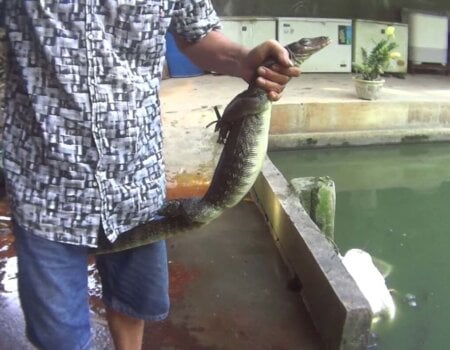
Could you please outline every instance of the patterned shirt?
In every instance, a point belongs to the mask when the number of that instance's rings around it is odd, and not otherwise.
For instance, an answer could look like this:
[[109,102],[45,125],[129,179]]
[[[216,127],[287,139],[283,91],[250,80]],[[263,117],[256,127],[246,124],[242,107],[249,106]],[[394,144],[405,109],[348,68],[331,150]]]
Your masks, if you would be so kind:
[[0,8],[4,6],[4,22],[9,50],[4,135],[4,163],[8,193],[14,217],[21,226],[44,238],[73,244],[96,246],[100,224],[111,242],[121,233],[151,220],[165,199],[165,179],[161,148],[162,142],[160,108],[158,94],[162,68],[161,60],[165,53],[165,35],[168,28],[191,42],[195,42],[220,25],[210,0],[0,0]]

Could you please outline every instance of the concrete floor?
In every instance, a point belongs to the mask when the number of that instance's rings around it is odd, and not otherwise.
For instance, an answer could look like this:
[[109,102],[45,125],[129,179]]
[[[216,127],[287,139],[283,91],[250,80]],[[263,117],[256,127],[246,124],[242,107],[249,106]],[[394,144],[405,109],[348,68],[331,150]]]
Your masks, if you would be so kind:
[[[174,78],[163,81],[161,99],[164,112],[170,114],[185,110],[194,110],[216,105],[225,105],[238,93],[248,85],[240,79],[226,76],[216,76],[210,74],[192,78]],[[308,103],[313,102],[339,102],[360,101],[355,94],[352,78],[353,74],[348,73],[303,73],[300,77],[291,79],[283,94],[282,99],[274,104]],[[448,101],[450,97],[450,76],[429,74],[409,74],[401,78],[393,76],[384,78],[386,82],[380,97],[379,101],[409,101],[413,100],[428,101]]]

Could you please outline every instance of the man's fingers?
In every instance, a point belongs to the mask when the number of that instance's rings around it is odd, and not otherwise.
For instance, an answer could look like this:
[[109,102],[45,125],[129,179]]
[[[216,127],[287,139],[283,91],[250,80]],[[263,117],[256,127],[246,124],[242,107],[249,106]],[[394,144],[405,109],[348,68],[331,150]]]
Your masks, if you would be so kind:
[[256,64],[260,64],[265,61],[269,59],[274,59],[278,66],[287,68],[290,67],[295,67],[290,59],[288,51],[276,40],[269,40],[259,45],[252,50],[253,58]]
[[274,65],[270,68],[264,67],[258,67],[258,76],[257,82],[258,86],[269,92],[269,97],[272,101],[276,101],[281,98],[281,94],[291,77],[295,77],[300,75],[300,70],[296,67],[283,67],[279,65]]
[[281,85],[287,84],[292,77],[296,77],[300,75],[300,70],[295,67],[285,68],[287,67],[282,67],[278,65],[275,65],[269,68],[265,67],[258,67],[258,75],[266,79]]
[[265,43],[267,52],[265,57],[274,57],[279,64],[280,65],[287,68],[288,67],[292,67],[294,66],[291,60],[290,59],[288,52],[278,41],[274,40],[270,40]]
[[[245,68],[242,75],[246,81],[251,81],[250,80],[254,73],[255,67],[257,67],[257,73],[258,77],[256,83],[259,87],[267,91],[269,99],[273,101],[279,100],[286,85],[292,77],[298,77],[301,72],[299,68],[293,65],[288,52],[281,44],[273,40],[269,40],[250,51],[247,57],[247,60],[243,66]],[[276,62],[269,67],[262,66],[263,63],[271,60]]]
[[301,73],[301,69],[300,68],[295,66],[289,67],[284,67],[277,64],[275,64],[270,67],[271,71],[272,70],[283,75],[285,75],[291,77],[299,77]]
[[260,76],[259,76],[256,81],[257,85],[261,88],[268,92],[269,99],[273,101],[277,101],[281,96],[281,94],[284,89],[285,85],[281,85],[270,80],[268,80]]
[[280,93],[275,93],[274,91],[270,91],[272,92],[269,92],[268,96],[270,100],[274,102],[280,100],[282,96],[282,94]]

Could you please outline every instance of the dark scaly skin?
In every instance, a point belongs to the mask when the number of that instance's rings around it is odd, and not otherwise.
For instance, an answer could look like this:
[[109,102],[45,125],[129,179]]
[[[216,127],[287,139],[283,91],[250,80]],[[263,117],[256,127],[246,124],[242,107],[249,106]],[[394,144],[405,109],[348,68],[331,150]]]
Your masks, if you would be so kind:
[[[255,82],[256,75],[248,89],[237,95],[225,109],[221,118],[217,121],[216,129],[219,133],[219,142],[225,144],[211,182],[206,194],[201,198],[195,198],[172,200],[159,212],[164,218],[141,225],[123,234],[113,243],[109,242],[103,234],[99,239],[98,248],[91,249],[92,254],[102,254],[120,251],[144,245],[182,233],[204,225],[215,219],[226,209],[235,205],[243,198],[253,185],[261,169],[267,149],[271,110],[271,102],[267,96],[267,92],[258,87]],[[330,40],[326,36],[309,39],[302,39],[285,47],[289,53],[294,64],[298,66],[310,56],[329,44]],[[266,66],[270,67],[274,62],[266,62]]]

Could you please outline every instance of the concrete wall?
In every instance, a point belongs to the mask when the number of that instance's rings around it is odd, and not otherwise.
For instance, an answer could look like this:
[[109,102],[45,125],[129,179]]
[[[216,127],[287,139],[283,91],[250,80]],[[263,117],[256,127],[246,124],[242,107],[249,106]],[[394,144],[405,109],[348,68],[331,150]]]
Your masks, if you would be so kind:
[[321,232],[302,207],[296,195],[293,194],[291,187],[269,159],[266,159],[262,171],[253,188],[252,194],[265,216],[276,244],[291,273],[298,277],[302,285],[301,294],[317,329],[328,350],[362,350],[367,349],[372,317],[370,306],[341,262],[332,245]]
[[327,0],[279,0],[275,1],[267,0],[212,0],[219,14],[223,16],[264,16],[307,17],[352,18],[368,19],[400,22],[402,8],[420,9],[430,11],[450,11],[450,1],[446,0],[337,0],[333,1]]

